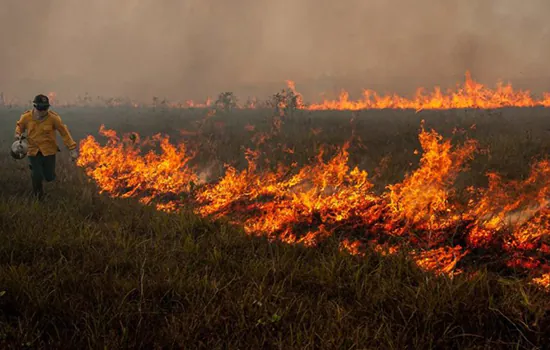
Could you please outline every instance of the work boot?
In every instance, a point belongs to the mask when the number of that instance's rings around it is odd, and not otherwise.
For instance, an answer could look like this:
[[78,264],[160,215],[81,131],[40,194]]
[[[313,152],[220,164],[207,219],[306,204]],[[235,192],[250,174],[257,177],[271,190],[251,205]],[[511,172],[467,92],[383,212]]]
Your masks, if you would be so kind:
[[33,181],[33,196],[39,200],[39,201],[43,201],[44,197],[44,193],[42,181]]

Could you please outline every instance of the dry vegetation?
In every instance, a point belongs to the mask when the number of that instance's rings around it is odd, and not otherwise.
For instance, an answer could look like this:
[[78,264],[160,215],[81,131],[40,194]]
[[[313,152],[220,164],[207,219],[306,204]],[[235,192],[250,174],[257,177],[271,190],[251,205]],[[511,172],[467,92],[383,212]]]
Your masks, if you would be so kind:
[[[512,275],[502,276],[483,267],[473,276],[460,275],[451,279],[426,273],[402,255],[382,257],[371,251],[361,258],[342,253],[334,236],[314,248],[268,242],[262,238],[247,237],[240,228],[223,221],[211,222],[186,211],[171,215],[140,204],[132,199],[112,199],[98,194],[94,184],[87,182],[82,170],[69,163],[65,149],[58,157],[58,181],[45,187],[50,196],[43,205],[29,200],[30,180],[27,162],[11,160],[7,151],[20,110],[6,107],[0,114],[2,120],[0,166],[0,343],[2,347],[141,348],[401,348],[407,346],[415,348],[544,348],[550,339],[550,299],[546,292]],[[362,140],[351,145],[350,162],[372,173],[375,192],[400,180],[418,166],[418,131],[421,119],[444,136],[458,142],[469,136],[491,151],[476,156],[467,173],[461,174],[456,183],[457,188],[487,185],[486,171],[496,171],[506,179],[525,179],[534,160],[544,158],[550,151],[550,120],[545,108],[524,109],[427,111],[360,111],[350,123],[351,112],[319,111],[298,111],[281,125],[281,132],[269,142],[273,147],[264,150],[270,159],[288,160],[284,149],[294,149],[294,159],[304,164],[317,155],[320,145],[341,146],[353,134]],[[166,109],[161,106],[154,109],[108,108],[64,108],[58,110],[77,140],[97,132],[101,124],[118,132],[137,132],[141,135],[168,134],[175,140],[196,137],[180,130],[194,131],[203,120],[205,110]],[[253,147],[253,133],[272,129],[272,110],[222,110],[201,126],[197,163],[212,165],[210,177],[220,176],[224,161],[242,169],[246,164],[242,147]]]

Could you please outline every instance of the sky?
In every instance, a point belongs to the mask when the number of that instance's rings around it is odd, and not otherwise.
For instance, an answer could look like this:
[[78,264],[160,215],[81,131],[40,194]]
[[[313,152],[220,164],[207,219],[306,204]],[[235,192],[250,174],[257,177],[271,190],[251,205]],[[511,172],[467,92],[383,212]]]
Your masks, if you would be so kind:
[[452,86],[463,81],[465,71],[470,70],[476,80],[493,87],[499,79],[533,91],[550,91],[550,23],[547,19],[550,9],[549,0],[415,0],[276,0],[2,0],[0,11],[0,38],[4,45],[0,55],[0,92],[29,99],[38,93],[54,92],[66,98],[85,94],[150,100],[154,95],[175,100],[203,99],[223,91],[233,91],[239,96],[252,95],[266,97],[284,87],[286,79],[295,81],[298,89],[313,100],[321,93],[343,88],[353,93],[369,87],[381,92],[414,93],[416,87]]

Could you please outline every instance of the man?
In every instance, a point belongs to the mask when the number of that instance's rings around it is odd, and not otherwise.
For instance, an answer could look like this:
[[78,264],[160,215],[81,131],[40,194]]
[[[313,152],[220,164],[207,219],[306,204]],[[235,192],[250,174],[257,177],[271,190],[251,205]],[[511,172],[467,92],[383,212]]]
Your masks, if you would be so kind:
[[33,109],[23,113],[16,125],[15,132],[15,140],[21,140],[23,132],[27,131],[28,153],[30,164],[33,192],[41,201],[44,195],[43,186],[43,181],[50,182],[56,179],[55,167],[56,155],[60,150],[56,142],[56,130],[61,135],[65,145],[70,151],[70,155],[73,161],[77,159],[78,155],[76,149],[77,145],[68,130],[67,126],[63,124],[59,115],[55,112],[50,110],[49,98],[42,94],[36,96],[33,101]]

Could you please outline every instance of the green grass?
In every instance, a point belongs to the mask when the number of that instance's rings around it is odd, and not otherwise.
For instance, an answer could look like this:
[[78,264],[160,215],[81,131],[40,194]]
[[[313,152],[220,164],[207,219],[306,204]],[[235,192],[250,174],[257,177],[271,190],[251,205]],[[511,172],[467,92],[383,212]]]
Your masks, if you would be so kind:
[[[44,204],[29,200],[30,176],[26,161],[12,161],[7,151],[20,110],[4,109],[0,114],[2,120],[0,166],[0,348],[8,348],[320,348],[357,349],[374,348],[544,348],[550,339],[550,295],[522,281],[481,271],[475,277],[457,276],[453,280],[424,273],[403,256],[383,257],[370,252],[362,259],[339,252],[336,239],[330,239],[314,249],[269,242],[263,239],[247,237],[240,229],[221,222],[209,222],[190,213],[166,214],[127,199],[113,199],[98,194],[94,185],[86,182],[81,170],[69,162],[66,150],[58,155],[58,181],[45,187],[49,197]],[[550,120],[545,109],[508,110],[489,113],[480,111],[412,112],[380,111],[359,113],[355,128],[365,147],[353,146],[351,161],[373,173],[383,158],[390,159],[375,181],[377,188],[402,179],[405,173],[414,169],[419,159],[412,151],[419,148],[417,136],[421,119],[449,138],[454,127],[477,127],[468,134],[492,151],[487,155],[479,155],[468,173],[459,179],[458,187],[485,184],[485,171],[498,171],[507,178],[523,178],[533,158],[545,156],[550,149]],[[179,128],[193,129],[205,111],[151,111],[120,109],[61,109],[60,114],[77,140],[89,133],[96,135],[100,124],[118,131],[136,131],[146,135],[162,132],[179,139]],[[351,135],[350,112],[301,113],[283,125],[283,132],[270,142],[294,147],[301,163],[315,155],[320,144],[340,145]],[[268,131],[270,111],[237,111],[230,115],[217,115],[212,120],[226,123],[222,130],[206,124],[202,137],[211,137],[212,143],[200,143],[199,163],[214,159],[244,167],[241,145],[252,145],[244,127],[248,122]],[[322,134],[314,138],[308,129],[322,127]],[[265,149],[283,159],[276,149]]]

